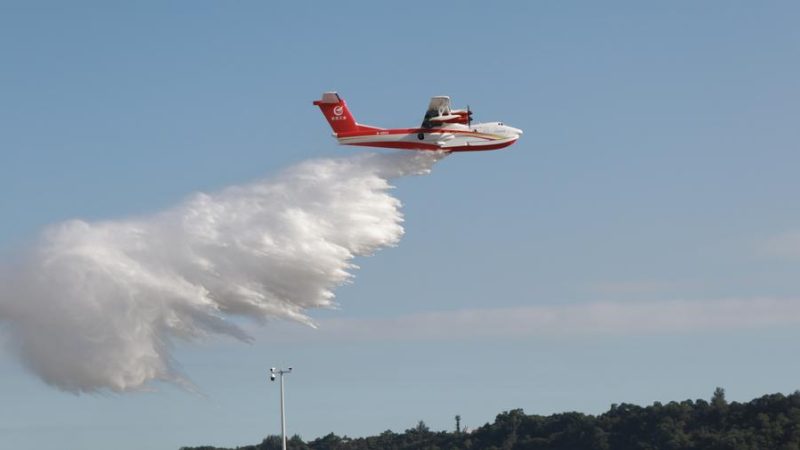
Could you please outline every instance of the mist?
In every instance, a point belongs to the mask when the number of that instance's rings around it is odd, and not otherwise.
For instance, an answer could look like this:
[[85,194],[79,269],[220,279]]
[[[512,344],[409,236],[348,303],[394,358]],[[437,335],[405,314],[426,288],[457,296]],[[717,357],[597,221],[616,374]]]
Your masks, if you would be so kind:
[[315,326],[308,313],[309,309],[334,307],[334,289],[353,278],[353,259],[397,244],[403,235],[401,202],[390,194],[392,178],[427,173],[443,154],[424,152],[365,154],[342,158],[310,160],[290,168],[273,177],[209,194],[197,193],[175,207],[147,217],[95,222],[72,220],[48,227],[22,258],[4,262],[7,267],[0,272],[0,327],[4,332],[6,343],[22,364],[48,384],[75,393],[102,391],[125,392],[151,388],[155,380],[190,387],[188,377],[177,370],[170,350],[175,339],[196,340],[224,334],[245,342],[252,339],[236,322],[239,316],[263,323],[279,318]]

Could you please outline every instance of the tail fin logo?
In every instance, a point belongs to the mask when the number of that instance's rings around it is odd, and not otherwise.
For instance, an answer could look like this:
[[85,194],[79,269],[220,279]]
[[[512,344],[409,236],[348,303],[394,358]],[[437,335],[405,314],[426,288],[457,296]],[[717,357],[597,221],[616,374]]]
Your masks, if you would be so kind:
[[343,113],[343,108],[340,104],[339,106],[334,107],[333,111],[334,115],[339,116],[341,116]]

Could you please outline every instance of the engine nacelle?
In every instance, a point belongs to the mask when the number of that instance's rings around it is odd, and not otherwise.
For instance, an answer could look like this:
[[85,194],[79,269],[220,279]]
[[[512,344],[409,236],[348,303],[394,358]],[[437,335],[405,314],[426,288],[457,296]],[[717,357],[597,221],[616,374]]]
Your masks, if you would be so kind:
[[459,119],[447,123],[456,123],[467,124],[471,121],[472,117],[472,111],[467,109],[460,109],[456,110],[451,110],[451,115],[457,115]]
[[450,115],[435,116],[428,119],[430,122],[437,123],[454,123],[459,120],[460,120],[462,116],[455,114],[448,114]]

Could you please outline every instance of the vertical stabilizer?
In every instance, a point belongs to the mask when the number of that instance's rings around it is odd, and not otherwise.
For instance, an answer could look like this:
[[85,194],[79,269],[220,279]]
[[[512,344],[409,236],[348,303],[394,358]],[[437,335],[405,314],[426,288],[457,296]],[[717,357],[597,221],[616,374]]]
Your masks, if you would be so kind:
[[359,126],[350,112],[344,100],[335,92],[325,92],[320,100],[314,101],[314,105],[318,106],[335,133],[353,132],[359,130]]

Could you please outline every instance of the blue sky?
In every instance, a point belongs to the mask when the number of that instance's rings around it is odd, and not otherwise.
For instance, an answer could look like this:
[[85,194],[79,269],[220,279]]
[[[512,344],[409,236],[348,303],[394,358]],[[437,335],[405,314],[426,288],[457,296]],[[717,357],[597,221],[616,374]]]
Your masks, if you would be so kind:
[[526,131],[520,142],[505,151],[449,156],[429,176],[398,179],[394,193],[404,204],[406,234],[399,246],[360,260],[355,282],[336,291],[340,310],[311,312],[322,326],[316,331],[281,322],[254,329],[258,338],[251,346],[217,338],[198,344],[177,343],[175,358],[201,393],[156,384],[154,393],[74,395],[52,389],[28,373],[8,352],[0,350],[0,442],[11,448],[176,448],[182,445],[244,445],[279,431],[277,387],[266,382],[265,369],[276,364],[296,367],[287,380],[289,431],[310,439],[332,431],[355,436],[409,428],[422,418],[434,429],[452,428],[456,413],[467,426],[479,426],[510,407],[541,414],[569,410],[598,413],[614,403],[709,397],[715,386],[723,386],[732,400],[798,389],[796,347],[800,332],[800,222],[797,143],[800,136],[800,34],[796,2],[672,2],[661,6],[639,2],[511,2],[497,5],[357,2],[275,4],[209,1],[110,3],[98,2],[1,2],[0,16],[0,248],[10,261],[48,225],[69,219],[118,219],[161,211],[197,191],[212,191],[259,178],[309,158],[348,155],[362,150],[335,146],[326,123],[311,103],[323,90],[339,90],[360,122],[390,127],[418,124],[431,95],[451,95],[456,106],[471,105],[478,120],[501,120]]

